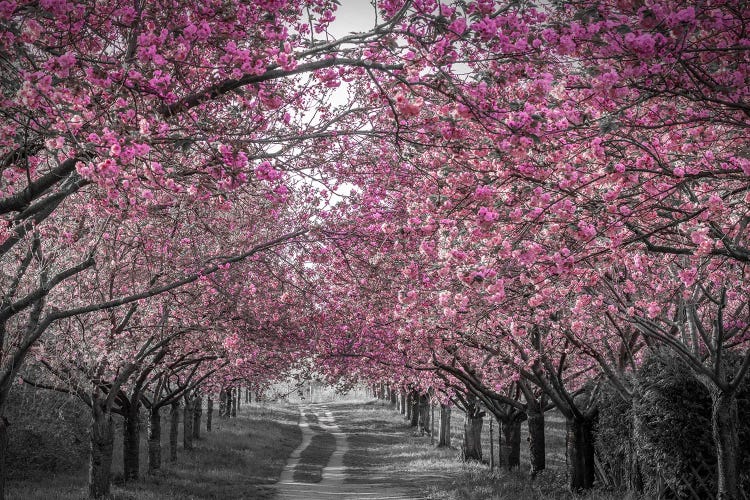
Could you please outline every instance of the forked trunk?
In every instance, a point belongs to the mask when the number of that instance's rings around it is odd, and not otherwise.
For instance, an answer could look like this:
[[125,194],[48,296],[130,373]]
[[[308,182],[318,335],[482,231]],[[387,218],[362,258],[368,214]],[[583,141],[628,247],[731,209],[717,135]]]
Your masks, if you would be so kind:
[[483,416],[473,416],[471,412],[467,412],[465,417],[463,443],[462,446],[462,460],[473,460],[482,461],[482,450],[481,439],[483,420]]
[[539,407],[533,407],[530,404],[527,411],[527,417],[529,436],[529,449],[531,473],[532,477],[541,471],[545,469],[546,465],[545,422],[543,412],[539,411]]
[[438,437],[438,447],[449,447],[451,443],[451,431],[450,427],[451,413],[451,407],[446,405],[441,404],[440,411]]
[[114,443],[114,425],[111,414],[95,399],[92,410],[88,486],[90,498],[96,499],[108,497],[110,492],[111,471]]
[[150,408],[149,415],[148,442],[148,469],[149,473],[155,473],[161,469],[161,416],[159,407]]
[[566,447],[570,491],[577,492],[589,489],[593,486],[595,474],[594,455],[593,423],[590,419],[582,418],[567,418]]
[[178,441],[179,419],[179,402],[173,402],[170,407],[170,431],[169,435],[170,451],[170,461],[175,462],[177,459],[177,445]]
[[712,406],[712,433],[717,455],[717,500],[739,500],[739,492],[737,458],[739,447],[739,419],[737,398],[735,392],[728,392],[717,390],[711,390]]

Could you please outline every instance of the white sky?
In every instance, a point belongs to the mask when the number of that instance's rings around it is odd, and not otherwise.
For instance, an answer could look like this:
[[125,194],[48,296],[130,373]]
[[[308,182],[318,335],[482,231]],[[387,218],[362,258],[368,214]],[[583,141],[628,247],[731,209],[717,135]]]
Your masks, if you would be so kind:
[[336,37],[341,37],[353,32],[367,31],[375,25],[376,17],[376,12],[372,4],[371,0],[339,0],[341,4],[338,8],[335,13],[336,18],[330,26],[329,32]]

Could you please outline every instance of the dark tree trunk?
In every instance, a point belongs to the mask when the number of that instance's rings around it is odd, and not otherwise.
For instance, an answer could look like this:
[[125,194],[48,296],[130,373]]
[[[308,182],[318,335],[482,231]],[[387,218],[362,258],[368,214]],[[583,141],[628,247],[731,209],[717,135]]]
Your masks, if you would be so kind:
[[140,464],[139,460],[140,456],[140,432],[139,409],[140,404],[132,404],[125,408],[123,426],[123,468],[125,480],[137,480],[139,476],[139,472]]
[[199,441],[200,437],[200,432],[202,412],[202,397],[199,396],[195,398],[193,405],[194,405],[193,412],[194,421],[193,424],[193,438]]
[[410,426],[417,427],[419,422],[419,401],[420,397],[417,392],[413,392],[411,399],[411,415]]
[[737,461],[739,446],[739,419],[737,398],[734,392],[729,393],[715,389],[710,391],[712,400],[712,433],[717,455],[717,500],[739,500],[739,487]]
[[9,423],[5,416],[0,416],[0,500],[5,500],[5,483],[7,472],[7,454],[9,439],[9,435],[8,431]]
[[225,416],[228,418],[232,416],[232,410],[233,402],[232,389],[227,389],[226,394],[226,403]]
[[421,435],[430,434],[430,414],[429,397],[426,393],[425,395],[419,395],[419,414],[418,425],[419,431]]
[[450,427],[451,415],[451,407],[446,405],[441,404],[440,409],[440,417],[438,443],[438,447],[449,447],[451,443],[451,431]]
[[260,392],[258,391],[257,390],[255,394],[256,398],[256,402],[259,403],[262,401],[262,397]]
[[404,413],[407,421],[411,422],[412,418],[412,412],[413,408],[412,399],[412,393],[408,393],[405,398],[405,409]]
[[226,390],[222,387],[219,394],[219,417],[225,417],[227,412],[227,394]]
[[482,461],[482,451],[481,438],[483,423],[483,416],[478,416],[473,412],[467,412],[465,416],[463,444],[462,445],[462,460],[473,460]]
[[399,393],[399,410],[402,415],[405,415],[407,410],[406,407],[406,395],[403,391]]
[[398,404],[397,403],[397,399],[398,395],[396,391],[392,389],[389,389],[390,395],[390,403],[394,405]]
[[566,447],[570,491],[577,492],[589,489],[593,486],[595,475],[594,454],[593,423],[590,419],[582,418],[567,418]]
[[241,388],[237,388],[236,393],[236,405],[238,412],[241,408],[242,400],[241,394],[242,392],[242,389]]
[[213,431],[212,430],[213,406],[213,400],[210,396],[207,400],[207,407],[206,426],[206,430],[209,432]]
[[252,392],[248,387],[247,392],[247,398],[248,404],[251,404],[252,402]]
[[174,462],[177,458],[178,428],[179,430],[179,402],[175,402],[171,404],[170,411],[170,432],[169,436],[170,446],[170,461]]
[[500,458],[501,466],[509,470],[520,467],[521,420],[519,418],[510,417],[498,421],[502,430],[498,434],[500,442]]
[[237,415],[237,406],[239,401],[238,390],[239,389],[233,389],[231,393],[232,395],[233,403],[231,407],[231,417],[236,417]]
[[529,446],[531,475],[534,476],[539,472],[545,469],[546,465],[545,423],[543,413],[538,406],[530,404],[527,409],[527,416],[529,435]]
[[190,398],[186,396],[184,399],[183,426],[183,450],[193,450],[193,417],[194,401]]
[[90,443],[90,457],[88,483],[89,497],[95,499],[108,497],[110,492],[110,481],[114,442],[114,425],[110,411],[106,410],[100,402],[95,398],[92,410],[92,417]]
[[155,473],[161,469],[161,416],[159,407],[150,408],[149,417],[148,440],[148,469],[149,473]]

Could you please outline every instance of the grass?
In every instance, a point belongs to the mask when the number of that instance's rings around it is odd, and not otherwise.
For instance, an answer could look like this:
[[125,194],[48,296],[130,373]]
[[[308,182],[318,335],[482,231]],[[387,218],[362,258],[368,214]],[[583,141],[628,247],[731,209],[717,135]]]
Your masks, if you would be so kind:
[[[195,443],[195,449],[188,453],[179,448],[178,459],[175,463],[164,462],[162,472],[156,475],[146,475],[146,442],[142,441],[141,458],[142,480],[112,487],[112,498],[116,500],[163,500],[238,499],[243,498],[268,499],[274,496],[273,484],[277,481],[289,455],[301,442],[301,433],[297,424],[298,413],[295,408],[244,406],[237,418],[226,420],[214,418],[213,432],[202,432],[202,439]],[[86,498],[86,472],[83,466],[79,472],[51,476],[41,472],[35,477],[9,483],[7,498],[11,500],[45,500],[49,499],[72,500]],[[116,449],[113,466],[113,474],[121,474],[121,449]],[[164,425],[165,437],[163,455],[167,455],[168,427]]]
[[[498,470],[491,471],[485,463],[464,463],[459,458],[463,421],[463,414],[454,410],[452,417],[452,448],[440,448],[430,445],[429,436],[421,437],[392,406],[377,401],[363,405],[337,405],[334,412],[343,430],[349,433],[350,449],[343,460],[353,474],[346,481],[388,486],[399,486],[417,497],[444,500],[475,500],[508,499],[519,500],[622,499],[622,494],[595,490],[587,496],[575,496],[568,492],[565,485],[564,438],[564,419],[552,413],[547,420],[548,469],[532,481],[528,475],[528,450],[524,451],[522,469],[510,472]],[[483,431],[483,456],[488,460],[489,448],[489,426],[486,419]],[[493,438],[497,441],[497,425]],[[499,450],[496,441],[495,454]]]

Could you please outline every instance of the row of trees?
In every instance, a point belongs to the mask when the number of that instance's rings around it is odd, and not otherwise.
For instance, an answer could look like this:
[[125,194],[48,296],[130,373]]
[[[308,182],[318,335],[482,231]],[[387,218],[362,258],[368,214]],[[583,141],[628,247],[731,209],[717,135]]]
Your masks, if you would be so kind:
[[[337,2],[139,2],[121,8],[81,0],[6,2],[0,7],[2,83],[0,138],[0,275],[3,297],[0,307],[0,417],[18,377],[78,394],[92,406],[92,438],[106,450],[111,438],[111,414],[170,407],[175,390],[211,392],[240,379],[261,387],[292,369],[324,371],[332,380],[355,377],[435,394],[477,416],[485,407],[514,438],[521,419],[529,420],[536,470],[543,467],[543,412],[555,406],[569,421],[570,488],[589,488],[593,482],[592,430],[602,385],[611,384],[623,400],[633,402],[633,376],[649,351],[665,347],[681,358],[711,394],[719,498],[738,499],[738,390],[748,370],[748,174],[748,7],[740,0],[710,2],[573,1],[539,7],[527,2],[402,0],[376,2],[376,23],[370,31],[335,37],[329,33]],[[0,465],[10,431],[0,418]]]

